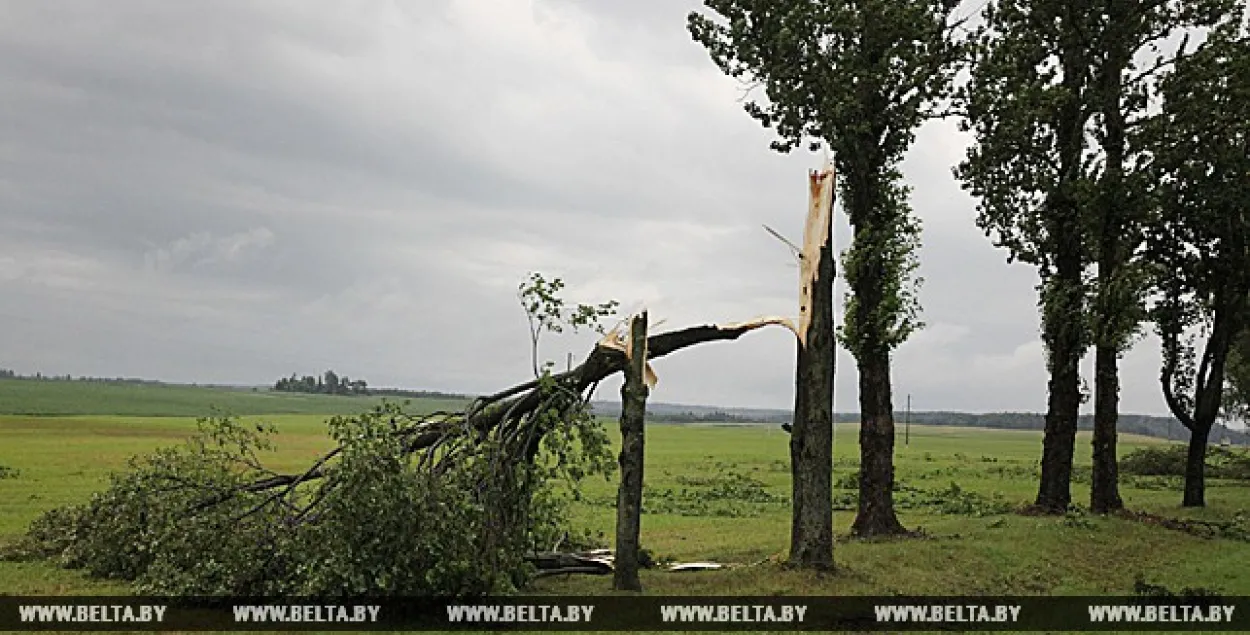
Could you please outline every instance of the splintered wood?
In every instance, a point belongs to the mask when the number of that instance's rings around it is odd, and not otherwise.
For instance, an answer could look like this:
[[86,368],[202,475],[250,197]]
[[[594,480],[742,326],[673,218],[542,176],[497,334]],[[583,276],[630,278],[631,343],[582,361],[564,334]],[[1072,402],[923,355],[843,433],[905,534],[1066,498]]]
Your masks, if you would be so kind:
[[[633,360],[633,341],[622,332],[623,325],[632,322],[633,316],[629,316],[625,321],[617,325],[607,332],[602,339],[598,342],[598,346],[623,352],[628,360]],[[653,389],[658,382],[658,378],[651,366],[650,361],[644,361],[643,376],[648,389]],[[646,344],[644,339],[644,349],[642,353],[646,360],[647,352],[645,348]]]
[[827,158],[822,170],[809,172],[809,204],[800,259],[800,311],[799,322],[796,334],[804,347],[812,312],[812,289],[816,280],[821,249],[831,241],[831,220],[834,195],[834,170]]

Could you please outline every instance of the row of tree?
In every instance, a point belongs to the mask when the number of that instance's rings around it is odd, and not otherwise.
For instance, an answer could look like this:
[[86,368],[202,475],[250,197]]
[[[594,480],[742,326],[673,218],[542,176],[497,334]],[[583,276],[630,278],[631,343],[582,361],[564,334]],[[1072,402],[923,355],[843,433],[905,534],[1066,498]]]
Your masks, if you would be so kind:
[[[909,413],[894,412],[896,421],[908,415],[911,424],[918,425],[1017,430],[1043,430],[1045,423],[1044,414],[1023,412],[974,413],[946,411],[914,411]],[[793,413],[779,410],[775,414],[755,415],[750,416],[717,410],[703,412],[683,411],[655,411],[647,410],[647,421],[671,423],[763,423],[782,424],[793,423]],[[1185,430],[1174,417],[1168,417],[1132,414],[1120,414],[1117,425],[1118,432],[1167,439],[1179,439]],[[1250,433],[1237,430],[1217,423],[1212,432],[1212,442],[1226,440],[1233,445],[1250,447]],[[859,423],[860,415],[854,412],[834,412],[834,423]],[[610,416],[619,416],[620,408],[615,404],[595,403],[595,412]],[[1093,416],[1088,414],[1080,416],[1078,430],[1088,431],[1093,429]],[[1226,401],[1233,397],[1231,391]]]
[[365,380],[353,380],[346,376],[340,376],[330,369],[320,376],[307,375],[300,377],[293,373],[289,378],[281,378],[274,385],[273,390],[283,392],[293,392],[317,394],[352,395],[368,395],[372,394]]
[[[1184,505],[1204,505],[1203,470],[1206,443],[1221,409],[1230,352],[1246,321],[1250,276],[1250,52],[1242,0],[987,0],[977,26],[955,15],[958,0],[704,0],[710,15],[690,14],[689,31],[724,72],[764,91],[764,98],[745,102],[746,112],[779,135],[772,148],[783,153],[804,144],[833,150],[843,205],[855,235],[841,259],[850,291],[840,340],[857,359],[862,427],[859,511],[852,530],[863,536],[905,532],[895,515],[892,497],[894,425],[890,373],[890,353],[918,327],[915,272],[919,229],[899,167],[919,125],[931,117],[954,114],[974,141],[954,174],[978,202],[977,224],[1009,259],[1033,265],[1040,275],[1039,302],[1049,378],[1041,477],[1035,505],[1042,512],[1063,513],[1071,504],[1071,475],[1082,390],[1079,362],[1092,347],[1095,357],[1092,509],[1101,513],[1121,508],[1115,455],[1120,357],[1150,322],[1162,340],[1161,384],[1166,403],[1191,436]],[[825,500],[797,498],[790,560],[802,565],[825,568],[833,562],[827,524],[799,527],[802,517],[828,514]],[[796,408],[792,451],[796,479],[823,483],[832,477],[826,451],[803,455],[794,450],[811,428],[825,428],[832,419]],[[817,358],[799,362],[833,367],[832,343]],[[1190,35],[1206,36],[1200,45],[1190,46]],[[1160,49],[1183,37],[1172,52]],[[967,82],[953,81],[964,70]]]
[[69,381],[103,383],[132,384],[160,384],[160,381],[135,378],[119,377],[110,378],[106,377],[73,376],[69,374],[59,375],[50,375],[39,372],[32,374],[21,374],[11,369],[0,368],[0,379],[14,379],[44,381]]
[[[1092,510],[1104,513],[1124,506],[1118,491],[1115,451],[1120,358],[1147,322],[1153,324],[1163,343],[1161,386],[1169,408],[1191,434],[1183,505],[1204,505],[1204,456],[1210,432],[1220,412],[1226,363],[1233,339],[1244,327],[1250,290],[1250,156],[1250,60],[1241,2],[1237,0],[1204,0],[1193,2],[1102,0],[1086,7],[1040,0],[991,3],[986,13],[987,28],[973,46],[972,81],[960,92],[965,127],[976,140],[956,174],[979,201],[979,226],[1013,257],[1036,267],[1041,275],[1042,331],[1049,355],[1050,395],[1038,507],[1057,512],[1069,507],[1072,457],[1081,392],[1078,363],[1091,347],[1095,353]],[[1207,33],[1203,44],[1190,49],[1187,36],[1174,52],[1158,53],[1161,42],[1201,30]]]

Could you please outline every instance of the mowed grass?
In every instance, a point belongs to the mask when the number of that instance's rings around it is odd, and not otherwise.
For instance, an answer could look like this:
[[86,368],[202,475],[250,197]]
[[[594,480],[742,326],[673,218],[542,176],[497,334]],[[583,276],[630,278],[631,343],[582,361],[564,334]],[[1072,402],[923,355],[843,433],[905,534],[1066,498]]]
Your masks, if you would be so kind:
[[[790,534],[788,435],[777,426],[648,426],[645,497],[642,544],[656,555],[682,561],[717,561],[729,566],[720,571],[681,574],[646,570],[642,579],[649,594],[759,594],[1131,594],[1136,577],[1172,588],[1203,587],[1231,594],[1250,594],[1250,543],[1224,539],[1206,539],[1125,519],[1076,516],[1065,518],[1028,517],[1013,513],[953,514],[922,506],[899,511],[908,528],[923,528],[927,537],[879,541],[854,541],[847,536],[854,511],[835,512],[837,572],[831,576],[789,571],[780,566]],[[18,470],[16,477],[0,479],[0,543],[16,539],[32,519],[51,507],[82,501],[106,485],[109,472],[123,468],[129,456],[180,441],[194,429],[194,419],[185,417],[52,417],[4,416],[0,418],[0,465]],[[909,445],[898,444],[896,461],[899,482],[916,491],[949,491],[952,484],[978,498],[1024,505],[1034,496],[1041,433],[913,426]],[[1126,478],[1122,491],[1130,508],[1166,515],[1228,520],[1250,515],[1250,488],[1244,483],[1211,481],[1206,510],[1180,510],[1179,492],[1145,479]],[[95,581],[46,563],[0,562],[0,592],[46,594],[126,592],[118,583]],[[277,425],[279,450],[270,458],[278,470],[298,470],[331,445],[321,415],[258,416]],[[573,507],[574,522],[602,535],[602,545],[610,546],[614,529],[616,481],[597,478],[586,484],[584,501]],[[607,593],[611,583],[609,578],[572,576],[540,579],[531,591],[538,593]],[[847,485],[858,454],[855,425],[839,425],[836,437],[835,480]],[[1089,438],[1082,434],[1077,459],[1078,473],[1090,463]],[[1088,500],[1088,485],[1079,475],[1072,494],[1080,504]],[[1122,437],[1121,453],[1158,440]]]
[[[196,417],[205,415],[215,408],[239,415],[282,414],[353,414],[381,403],[382,399],[378,397],[284,393],[261,390],[218,388],[183,385],[123,383],[84,381],[42,381],[0,378],[0,414],[170,416]],[[423,399],[416,400],[429,409],[453,409],[462,404],[462,399]],[[403,398],[391,398],[393,402]]]

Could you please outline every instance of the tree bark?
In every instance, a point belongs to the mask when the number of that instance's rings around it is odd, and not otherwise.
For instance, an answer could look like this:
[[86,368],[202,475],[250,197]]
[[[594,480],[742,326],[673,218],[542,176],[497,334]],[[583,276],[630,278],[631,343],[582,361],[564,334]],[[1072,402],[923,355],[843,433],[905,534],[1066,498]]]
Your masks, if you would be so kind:
[[[816,255],[815,274],[809,282],[810,288],[803,290],[809,299],[809,320],[805,323],[806,331],[798,342],[794,420],[790,442],[792,478],[792,529],[789,562],[792,566],[821,570],[833,569],[832,470],[833,419],[832,402],[834,387],[835,351],[833,316],[833,284],[835,269],[831,240],[832,214],[827,214],[827,226],[816,228],[826,236],[817,253],[805,253],[805,259]],[[823,186],[833,188],[832,178]]]
[[1188,448],[1182,507],[1200,507],[1205,506],[1205,458],[1211,426],[1196,425],[1191,434]]
[[893,501],[894,468],[893,461],[895,435],[888,354],[879,354],[859,364],[861,424],[859,436],[861,458],[858,510],[851,532],[862,537],[903,534],[908,532],[897,518]]
[[649,391],[643,375],[646,363],[647,313],[643,313],[632,320],[630,334],[630,354],[621,391],[622,405],[620,424],[622,447],[619,457],[621,473],[618,494],[616,540],[613,586],[614,590],[642,591],[639,575],[640,522],[643,483],[645,414],[646,402]]
[[[1039,490],[1034,506],[1045,513],[1065,513],[1071,502],[1070,483],[1081,397],[1079,363],[1086,346],[1083,319],[1085,312],[1083,272],[1086,262],[1080,222],[1081,201],[1077,198],[1076,187],[1082,171],[1082,152],[1085,146],[1084,125],[1089,116],[1081,105],[1087,89],[1087,44],[1076,28],[1064,29],[1060,53],[1065,96],[1057,114],[1056,132],[1059,160],[1059,179],[1048,201],[1047,230],[1053,243],[1053,273],[1044,277],[1042,295],[1042,335],[1048,354],[1048,399]],[[1065,13],[1065,19],[1077,21],[1078,10],[1072,9]]]
[[1099,77],[1100,99],[1105,131],[1101,142],[1106,155],[1104,172],[1099,187],[1100,216],[1098,226],[1097,297],[1094,316],[1096,336],[1095,365],[1095,397],[1092,468],[1091,509],[1094,513],[1105,513],[1122,509],[1124,505],[1118,490],[1118,468],[1116,452],[1119,397],[1118,364],[1120,347],[1135,326],[1135,320],[1124,319],[1135,311],[1136,295],[1121,278],[1124,269],[1140,241],[1140,222],[1135,223],[1127,216],[1133,212],[1124,183],[1127,126],[1125,121],[1123,74],[1131,60],[1135,45],[1132,12],[1136,10],[1136,3],[1117,0],[1108,4],[1108,24],[1106,33],[1104,66]]
[[[902,534],[907,532],[898,519],[893,504],[893,487],[894,477],[893,456],[895,437],[890,370],[890,351],[880,340],[882,334],[871,328],[863,328],[859,345],[855,350],[859,380],[860,429],[859,433],[860,467],[858,482],[858,508],[851,532],[860,537]],[[850,276],[855,300],[855,314],[848,318],[862,325],[870,325],[882,311],[883,287],[886,283],[884,264],[870,253],[855,276]],[[863,221],[873,212],[874,201],[869,194],[873,189],[870,184],[861,181],[853,197],[856,240],[861,240],[860,234],[871,231],[869,224]]]
[[1216,294],[1211,333],[1204,347],[1203,355],[1196,374],[1192,417],[1189,421],[1191,434],[1187,457],[1185,481],[1182,507],[1205,507],[1205,455],[1210,433],[1220,412],[1224,389],[1224,377],[1228,354],[1234,338],[1242,329],[1247,308],[1246,286],[1243,282],[1241,288],[1222,288]]
[[1121,509],[1125,506],[1118,490],[1118,465],[1116,453],[1119,396],[1118,367],[1118,350],[1113,346],[1103,344],[1096,347],[1095,374],[1095,405],[1093,439],[1093,461],[1091,495],[1091,510],[1095,513],[1107,513]]
[[[890,370],[890,349],[881,341],[884,335],[874,323],[883,313],[883,288],[887,283],[885,265],[877,254],[867,253],[856,274],[848,273],[855,301],[853,312],[847,319],[861,326],[861,341],[853,348],[859,375],[859,403],[861,415],[859,436],[860,458],[858,511],[851,532],[862,537],[908,533],[898,520],[893,503],[893,487],[894,477],[893,456],[895,437]],[[872,194],[876,189],[867,177],[867,172],[858,174],[859,180],[851,199],[855,241],[871,239],[863,236],[877,230],[868,220],[881,202],[874,199]]]
[[[1081,400],[1079,365],[1081,349],[1077,335],[1071,332],[1081,327],[1065,321],[1079,321],[1080,316],[1051,317],[1043,330],[1049,332],[1050,378],[1048,382],[1048,410],[1046,415],[1040,481],[1035,507],[1044,513],[1061,514],[1067,511],[1071,503],[1070,486],[1078,418]],[[1080,295],[1080,289],[1065,289],[1071,302],[1071,295]]]

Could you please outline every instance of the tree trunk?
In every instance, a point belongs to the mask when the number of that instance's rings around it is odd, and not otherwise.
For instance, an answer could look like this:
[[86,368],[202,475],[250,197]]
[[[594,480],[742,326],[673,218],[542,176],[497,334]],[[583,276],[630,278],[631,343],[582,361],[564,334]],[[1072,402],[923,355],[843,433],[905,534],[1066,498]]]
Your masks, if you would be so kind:
[[894,479],[893,456],[895,436],[888,353],[879,353],[859,364],[860,379],[859,383],[861,416],[860,439],[861,466],[859,476],[859,493],[858,512],[851,531],[858,536],[895,535],[907,532],[896,516],[892,497]]
[[1188,449],[1182,507],[1200,507],[1205,506],[1205,458],[1211,426],[1196,425],[1192,431]]
[[1220,412],[1225,385],[1225,367],[1233,339],[1244,328],[1250,282],[1243,279],[1237,284],[1217,290],[1211,328],[1196,374],[1192,417],[1189,421],[1191,436],[1188,450],[1183,500],[1182,505],[1186,507],[1205,507],[1205,455],[1210,433]]
[[[1039,511],[1054,514],[1066,513],[1071,503],[1070,486],[1079,411],[1082,399],[1080,383],[1079,364],[1084,348],[1084,290],[1081,278],[1080,240],[1076,233],[1074,213],[1061,219],[1071,222],[1056,222],[1068,233],[1060,232],[1060,249],[1056,259],[1056,275],[1043,286],[1043,337],[1048,350],[1048,407],[1046,416],[1040,481],[1035,506]],[[1075,207],[1075,202],[1068,199],[1062,207]]]
[[1116,452],[1119,397],[1118,362],[1120,348],[1132,331],[1136,321],[1124,319],[1135,311],[1138,298],[1121,274],[1141,239],[1138,228],[1127,217],[1133,204],[1124,186],[1124,166],[1126,150],[1123,74],[1133,55],[1133,39],[1125,29],[1131,29],[1133,3],[1119,1],[1108,4],[1107,52],[1099,78],[1104,134],[1101,141],[1105,154],[1105,169],[1099,186],[1100,220],[1098,234],[1097,296],[1094,316],[1096,337],[1095,384],[1091,510],[1096,513],[1106,513],[1124,508],[1118,489],[1118,469]]
[[795,566],[817,569],[829,569],[833,567],[832,488],[832,409],[828,396],[832,391],[833,367],[813,361],[813,350],[800,345],[798,353],[798,378],[796,384],[795,417],[790,442],[792,469],[792,530],[789,563]]
[[1095,394],[1095,406],[1093,440],[1093,461],[1091,499],[1091,510],[1095,513],[1105,513],[1122,509],[1124,505],[1118,490],[1118,467],[1116,454],[1118,409],[1118,352],[1115,347],[1103,344],[1096,347]]
[[[1048,410],[1046,415],[1040,483],[1035,505],[1042,512],[1060,514],[1067,512],[1071,502],[1070,486],[1078,418],[1081,399],[1079,372],[1080,347],[1073,341],[1072,330],[1080,327],[1070,324],[1047,324],[1044,328],[1052,332],[1050,351],[1050,378],[1048,384]],[[1052,322],[1063,321],[1052,318]],[[1065,316],[1063,320],[1073,319]]]
[[1039,490],[1034,506],[1047,513],[1064,513],[1071,503],[1070,482],[1081,398],[1079,363],[1085,348],[1085,289],[1082,275],[1086,261],[1080,221],[1081,204],[1076,191],[1082,168],[1082,152],[1085,146],[1084,123],[1089,118],[1081,103],[1088,87],[1085,78],[1088,73],[1088,48],[1075,29],[1065,29],[1060,54],[1065,96],[1059,107],[1056,131],[1061,176],[1048,200],[1047,230],[1053,242],[1054,273],[1042,283],[1042,332],[1048,355],[1048,399]]
[[621,390],[622,406],[620,424],[622,447],[619,459],[621,474],[619,487],[613,588],[617,590],[642,591],[638,570],[644,460],[644,426],[646,402],[649,390],[645,381],[647,314],[643,313],[632,320],[630,334],[630,357],[625,372],[625,380]]
[[[800,320],[800,328],[807,327],[798,343],[794,421],[790,441],[792,480],[792,530],[789,563],[793,566],[821,570],[833,569],[832,474],[832,440],[835,349],[833,317],[833,282],[835,271],[831,240],[832,216],[830,212],[821,227],[809,227],[809,231],[825,232],[818,251],[805,252],[804,258],[816,257],[814,274],[801,294],[811,299],[806,308],[809,320]],[[813,205],[819,204],[820,192],[813,181]],[[823,187],[833,188],[831,177]],[[805,236],[805,248],[814,237]],[[809,225],[815,211],[809,210]]]

